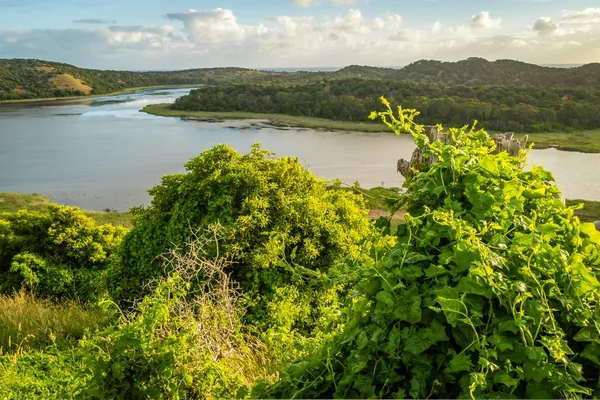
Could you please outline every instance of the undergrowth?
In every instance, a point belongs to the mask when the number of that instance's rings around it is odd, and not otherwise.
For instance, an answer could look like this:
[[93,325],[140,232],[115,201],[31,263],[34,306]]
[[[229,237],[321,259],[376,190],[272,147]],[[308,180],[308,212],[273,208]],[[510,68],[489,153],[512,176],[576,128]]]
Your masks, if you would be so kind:
[[37,299],[32,295],[22,291],[11,296],[5,295],[0,295],[0,354],[36,349],[40,350],[52,345],[62,348],[76,345],[77,341],[82,338],[87,329],[92,332],[108,323],[107,316],[100,311],[74,302],[54,303],[48,300]]
[[505,152],[495,155],[495,144],[485,131],[467,127],[449,130],[447,140],[430,143],[422,127],[412,122],[417,111],[398,108],[397,118],[384,100],[388,111],[373,114],[372,118],[380,118],[397,133],[411,132],[425,160],[433,158],[433,165],[422,164],[405,183],[406,192],[396,198],[396,207],[406,206],[405,223],[398,227],[398,244],[381,262],[364,273],[357,283],[354,301],[345,311],[347,317],[343,331],[328,340],[315,352],[300,359],[282,372],[280,381],[272,385],[259,383],[252,394],[257,397],[292,398],[491,398],[560,398],[597,397],[600,393],[600,308],[598,304],[600,289],[600,235],[591,224],[581,224],[574,215],[575,207],[567,207],[557,198],[561,194],[553,184],[552,174],[538,167],[525,172],[526,151],[514,158]]

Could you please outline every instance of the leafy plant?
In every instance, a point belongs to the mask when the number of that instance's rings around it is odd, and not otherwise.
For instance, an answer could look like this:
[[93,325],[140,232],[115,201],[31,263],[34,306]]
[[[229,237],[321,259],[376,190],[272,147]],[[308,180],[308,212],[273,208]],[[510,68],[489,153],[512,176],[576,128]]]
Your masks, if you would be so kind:
[[405,398],[508,397],[520,398],[597,397],[600,393],[600,310],[598,306],[600,254],[600,235],[591,224],[581,224],[574,215],[575,207],[568,207],[556,198],[559,192],[550,173],[538,167],[524,171],[526,151],[514,158],[506,153],[494,154],[495,144],[484,130],[466,127],[447,130],[448,140],[430,143],[421,126],[413,122],[416,111],[399,108],[397,117],[383,98],[387,110],[372,114],[372,118],[381,118],[395,133],[410,132],[424,157],[434,156],[438,162],[414,172],[396,203],[397,207],[406,206],[405,223],[398,228],[398,244],[379,264],[365,271],[357,286],[357,294],[346,312],[347,318],[343,331],[327,340],[317,351],[299,360],[282,372],[280,381],[272,385],[259,383],[252,394],[257,397],[295,398]]
[[68,297],[89,300],[98,295],[98,281],[103,271],[110,262],[126,230],[109,225],[96,226],[94,220],[85,216],[78,208],[49,204],[47,212],[40,213],[21,210],[15,213],[0,213],[0,292],[9,293],[24,288],[40,297]]
[[[238,303],[240,292],[226,271],[230,261],[221,257],[210,258],[206,250],[216,242],[214,237],[208,237],[194,233],[185,250],[172,250],[167,260],[173,273],[154,282],[154,290],[139,303],[131,314],[123,315],[112,325],[102,332],[81,341],[81,351],[86,367],[82,375],[90,374],[91,379],[80,388],[85,398],[229,398],[242,396],[255,379],[268,376],[269,360],[264,347],[258,340],[242,331],[241,310]],[[207,279],[194,290],[191,284],[199,274]],[[106,303],[107,308],[118,314],[112,303]]]
[[219,248],[208,249],[212,255],[220,254],[232,257],[234,262],[231,267],[232,278],[239,283],[243,294],[242,303],[246,312],[246,321],[260,332],[264,340],[287,347],[296,342],[295,331],[305,338],[312,337],[314,328],[324,329],[337,318],[340,284],[332,271],[340,271],[350,265],[370,262],[368,237],[373,234],[362,199],[355,194],[327,190],[325,182],[306,170],[296,158],[272,158],[273,154],[255,144],[249,154],[243,155],[225,145],[218,145],[187,162],[187,174],[165,176],[160,185],[149,191],[153,198],[151,206],[136,211],[135,227],[127,234],[119,253],[121,259],[109,276],[113,297],[120,300],[142,297],[145,283],[169,272],[163,268],[159,256],[174,247],[184,247],[190,230],[202,230],[218,222],[223,226],[223,237]]

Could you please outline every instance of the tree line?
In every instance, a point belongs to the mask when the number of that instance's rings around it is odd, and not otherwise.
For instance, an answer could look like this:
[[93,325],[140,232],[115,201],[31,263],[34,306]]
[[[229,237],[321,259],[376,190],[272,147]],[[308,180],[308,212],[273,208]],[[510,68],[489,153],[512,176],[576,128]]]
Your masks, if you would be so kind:
[[461,126],[477,120],[489,130],[521,132],[539,132],[562,131],[600,128],[600,91],[593,89],[528,87],[497,85],[488,86],[444,85],[433,83],[418,83],[406,81],[387,81],[376,79],[349,78],[337,80],[327,80],[306,84],[261,84],[249,83],[202,87],[177,100],[171,107],[178,110],[238,111],[285,114],[350,121],[366,121],[370,111],[379,108],[379,98],[382,93],[393,104],[401,104],[405,108],[414,108],[420,110],[418,122],[428,124],[433,124],[440,121],[449,126]]

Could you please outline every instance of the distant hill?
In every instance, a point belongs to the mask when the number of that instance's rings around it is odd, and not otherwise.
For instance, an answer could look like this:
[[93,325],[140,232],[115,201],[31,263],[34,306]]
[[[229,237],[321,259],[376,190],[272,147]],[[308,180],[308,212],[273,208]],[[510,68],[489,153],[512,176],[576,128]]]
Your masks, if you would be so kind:
[[104,94],[135,87],[186,84],[215,84],[236,81],[244,82],[253,81],[264,81],[279,73],[251,70],[239,68],[211,68],[161,72],[140,72],[86,69],[67,64],[39,60],[25,59],[0,59],[0,100],[44,98],[72,96],[82,96],[92,94]]
[[30,59],[0,59],[0,100],[44,98],[104,94],[135,87],[184,84],[265,83],[303,83],[352,78],[375,79],[385,79],[453,85],[503,85],[575,88],[600,88],[600,64],[590,64],[573,68],[558,68],[544,67],[511,60],[500,60],[491,62],[477,57],[457,62],[446,62],[421,60],[399,69],[352,65],[335,71],[305,72],[281,72],[236,68],[207,68],[172,71],[141,72],[85,69],[62,63]]
[[500,60],[492,62],[479,58],[469,58],[469,59],[456,62],[444,62],[429,60],[418,61],[398,70],[394,76],[398,79],[420,82],[428,82],[449,85],[506,85],[551,87],[600,88],[600,63],[589,64],[572,68],[559,68],[545,67],[512,60]]

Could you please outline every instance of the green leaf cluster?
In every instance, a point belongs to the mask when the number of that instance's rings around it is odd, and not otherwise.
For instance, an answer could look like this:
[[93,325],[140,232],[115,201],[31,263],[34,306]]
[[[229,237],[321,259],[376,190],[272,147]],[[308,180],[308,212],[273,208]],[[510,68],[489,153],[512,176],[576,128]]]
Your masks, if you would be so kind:
[[15,213],[0,213],[0,292],[9,293],[24,288],[40,297],[67,298],[90,300],[96,297],[101,289],[102,274],[110,263],[126,231],[125,229],[108,225],[97,226],[94,220],[84,215],[82,211],[75,207],[61,206],[50,204],[47,212],[33,212],[22,210]]
[[206,251],[213,256],[219,254],[233,258],[232,277],[241,287],[247,322],[261,332],[262,338],[276,347],[288,348],[297,340],[296,333],[305,338],[315,335],[315,329],[323,330],[339,316],[339,295],[344,289],[340,278],[348,275],[337,272],[370,263],[369,238],[374,234],[362,198],[354,193],[328,190],[324,181],[315,177],[296,158],[276,157],[256,144],[248,154],[242,155],[226,145],[218,145],[186,163],[186,174],[164,176],[161,184],[149,191],[153,198],[151,205],[135,212],[134,228],[125,237],[119,253],[120,262],[110,271],[108,284],[114,299],[122,301],[144,296],[146,283],[169,272],[165,270],[160,256],[172,248],[185,246],[191,233],[204,230],[217,223],[223,226],[222,239]]
[[472,128],[450,129],[448,143],[430,143],[422,127],[412,122],[413,112],[400,110],[397,118],[387,104],[387,109],[379,114],[396,133],[410,132],[423,154],[438,159],[430,167],[414,172],[397,204],[406,206],[405,223],[398,228],[398,245],[374,268],[367,268],[357,284],[358,294],[345,312],[348,317],[343,331],[328,339],[317,351],[299,360],[282,372],[280,381],[272,385],[258,384],[253,394],[258,397],[293,398],[490,398],[548,398],[597,397],[600,393],[600,312],[599,301],[600,239],[592,225],[580,223],[574,215],[575,207],[567,207],[557,198],[559,192],[550,173],[538,167],[525,171],[526,151],[514,158],[506,153],[495,154],[495,144],[485,131]]
[[[167,398],[171,399],[235,397],[238,390],[245,386],[239,373],[227,367],[227,357],[223,363],[216,360],[200,344],[193,325],[198,322],[193,315],[178,315],[174,311],[178,304],[188,293],[191,284],[174,274],[161,282],[151,295],[146,296],[130,315],[121,318],[104,330],[82,340],[77,351],[85,367],[80,373],[79,398],[97,399]],[[111,303],[104,303],[106,309],[118,312]]]

